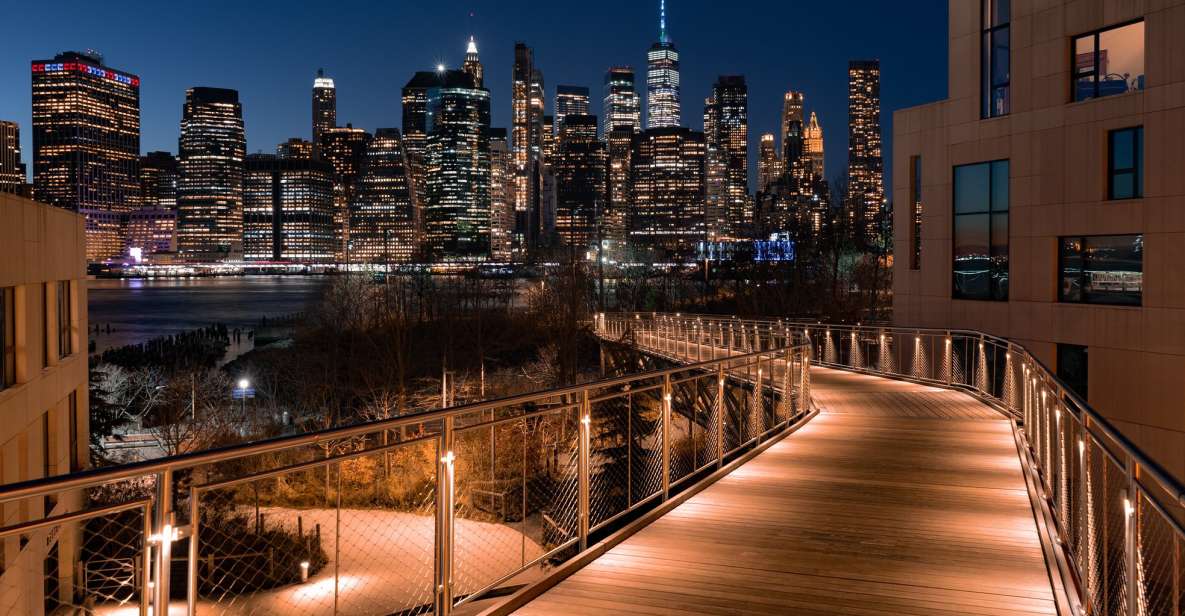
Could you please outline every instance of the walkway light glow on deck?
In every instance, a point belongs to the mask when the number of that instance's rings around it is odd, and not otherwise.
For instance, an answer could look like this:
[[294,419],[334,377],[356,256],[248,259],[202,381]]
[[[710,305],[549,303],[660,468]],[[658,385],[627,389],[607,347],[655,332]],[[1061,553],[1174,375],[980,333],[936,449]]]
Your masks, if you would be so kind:
[[307,582],[309,572],[310,562],[306,560],[301,562],[299,566],[301,571],[301,582]]

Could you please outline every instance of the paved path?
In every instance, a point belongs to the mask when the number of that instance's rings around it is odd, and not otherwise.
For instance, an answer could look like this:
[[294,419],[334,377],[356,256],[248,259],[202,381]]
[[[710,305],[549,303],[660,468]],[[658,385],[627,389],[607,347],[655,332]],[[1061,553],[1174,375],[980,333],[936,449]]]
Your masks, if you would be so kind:
[[587,614],[999,614],[1055,614],[1053,594],[1009,422],[989,407],[960,392],[816,367],[812,371],[812,393],[823,412],[811,422],[627,540],[517,612],[524,615]]

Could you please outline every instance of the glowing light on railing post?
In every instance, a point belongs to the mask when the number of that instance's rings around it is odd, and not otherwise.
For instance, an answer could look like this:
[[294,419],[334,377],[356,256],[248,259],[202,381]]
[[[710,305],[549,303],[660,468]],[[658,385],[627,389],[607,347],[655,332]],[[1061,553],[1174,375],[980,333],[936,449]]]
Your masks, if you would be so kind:
[[301,582],[304,583],[308,581],[310,562],[306,560],[301,562],[300,564]]

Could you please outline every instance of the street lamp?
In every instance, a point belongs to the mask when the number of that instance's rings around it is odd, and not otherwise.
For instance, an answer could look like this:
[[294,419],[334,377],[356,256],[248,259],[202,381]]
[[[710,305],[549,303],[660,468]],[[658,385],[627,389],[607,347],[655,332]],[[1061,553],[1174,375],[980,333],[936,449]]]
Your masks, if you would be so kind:
[[240,399],[241,405],[241,412],[244,419],[245,417],[245,400],[249,397],[253,397],[254,391],[251,387],[250,381],[246,378],[242,378],[237,382],[237,386],[232,393],[232,397]]

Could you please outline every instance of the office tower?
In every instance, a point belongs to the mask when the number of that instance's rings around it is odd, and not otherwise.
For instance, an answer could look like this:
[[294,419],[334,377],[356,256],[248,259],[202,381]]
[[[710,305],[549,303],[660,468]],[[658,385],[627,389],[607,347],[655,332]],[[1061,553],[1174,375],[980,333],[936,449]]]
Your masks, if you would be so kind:
[[623,247],[626,241],[631,200],[630,178],[632,149],[635,129],[628,124],[622,124],[615,127],[606,135],[607,159],[607,212],[604,217],[603,230],[604,236],[615,250]]
[[[801,136],[804,117],[804,94],[800,92],[788,91],[784,94],[780,127],[781,146],[778,154],[782,159],[786,170],[788,171],[801,152]],[[792,151],[789,155],[788,150]]]
[[303,139],[294,137],[276,146],[276,155],[282,158],[300,159],[303,160],[313,158],[313,143]]
[[425,156],[425,173],[427,185],[427,198],[424,210],[426,245],[435,259],[450,261],[474,261],[488,258],[490,250],[490,148],[489,144],[490,98],[488,90],[476,87],[471,74],[449,70],[441,76],[441,85],[428,91],[428,133]]
[[183,111],[179,144],[178,213],[177,222],[178,250],[184,258],[193,261],[223,260],[241,257],[242,221],[242,187],[246,144],[241,104],[236,90],[195,86],[187,91]]
[[328,162],[308,159],[283,158],[270,154],[247,155],[243,194],[243,251],[245,261],[277,261],[303,263],[329,263],[335,259],[333,168]]
[[629,233],[631,248],[652,251],[651,257],[682,261],[694,255],[697,242],[706,240],[705,199],[705,140],[703,134],[683,127],[670,127],[646,130],[635,138],[632,156],[632,204]]
[[417,206],[422,209],[426,196],[426,183],[423,171],[423,159],[426,141],[427,127],[427,93],[429,89],[438,85],[440,81],[440,73],[431,71],[417,71],[402,89],[401,97],[402,105],[402,134],[404,151],[408,161],[408,169],[412,184],[412,196]]
[[19,127],[17,123],[8,121],[0,121],[0,193],[24,194],[26,185],[26,168],[21,156]]
[[175,210],[177,206],[177,194],[179,170],[178,161],[170,152],[154,151],[140,158],[139,168],[140,186],[140,208],[145,209],[156,209]]
[[753,221],[752,209],[748,194],[748,93],[744,76],[720,76],[714,86],[711,97],[706,101],[705,110],[706,174],[706,202],[707,234],[709,241],[739,237],[750,227]]
[[349,263],[354,262],[351,253],[349,226],[349,207],[365,157],[367,145],[372,136],[364,129],[354,128],[350,123],[346,127],[329,128],[322,134],[320,148],[320,159],[329,162],[334,169],[333,180],[335,233],[337,244],[337,257],[339,261]]
[[514,159],[514,205],[516,219],[514,238],[514,249],[517,257],[524,257],[536,243],[540,225],[539,201],[538,196],[541,173],[539,169],[543,134],[543,106],[541,74],[535,69],[532,49],[520,42],[515,44],[514,53],[512,92],[511,152]]
[[774,133],[765,133],[760,136],[758,164],[758,192],[766,191],[776,181],[783,175],[782,162],[777,151]]
[[323,134],[328,130],[337,127],[336,100],[336,91],[333,79],[325,76],[323,69],[318,69],[313,88],[312,97],[312,141],[314,149],[318,148]]
[[602,126],[602,134],[606,139],[616,126],[629,126],[633,132],[641,131],[641,116],[639,95],[636,90],[634,70],[629,66],[611,67],[605,76],[604,87]]
[[350,205],[350,238],[352,242],[352,261],[363,263],[404,263],[413,261],[419,255],[422,242],[422,219],[413,199],[407,159],[401,132],[394,128],[379,128],[367,146],[364,161]]
[[548,114],[544,114],[542,122],[542,128],[539,161],[544,172],[552,165],[555,153],[556,143],[558,135],[554,132],[555,128],[555,116]]
[[849,132],[847,206],[856,238],[866,244],[873,244],[879,237],[880,214],[885,203],[883,180],[883,161],[881,148],[880,103],[879,83],[880,71],[878,60],[850,61],[849,68]]
[[555,158],[554,168],[556,191],[555,231],[562,244],[580,251],[594,246],[601,237],[603,219],[607,202],[607,163],[606,144],[597,138],[597,117],[585,114],[569,114],[565,119]]
[[91,262],[120,256],[123,251],[120,215],[136,208],[139,190],[138,164],[140,153],[140,81],[138,77],[103,65],[101,56],[94,52],[67,52],[56,55],[52,60],[32,61],[32,125],[34,193],[37,200],[84,214],[86,218],[87,256]]
[[176,209],[157,207],[145,207],[125,214],[126,243],[129,260],[133,262],[151,262],[155,255],[176,253],[177,248],[176,225],[177,213]]
[[471,36],[468,43],[464,62],[461,69],[472,76],[474,81],[475,86],[479,88],[483,87],[484,69],[480,61],[476,44],[475,39]]
[[514,175],[513,170],[513,162],[506,128],[490,128],[490,156],[491,164],[490,197],[491,220],[490,224],[491,248],[491,259],[496,262],[509,262],[512,257],[512,241],[514,229],[513,188]]
[[563,132],[563,122],[568,115],[590,115],[590,96],[588,87],[565,85],[557,85],[554,103],[554,134],[559,135]]
[[807,125],[804,131],[804,152],[810,175],[821,177],[825,177],[823,131],[818,121],[816,113],[812,111]]
[[665,0],[662,0],[660,8],[660,34],[659,41],[653,44],[648,52],[647,93],[647,128],[677,127],[681,125],[679,54],[674,44],[669,40],[666,28]]

